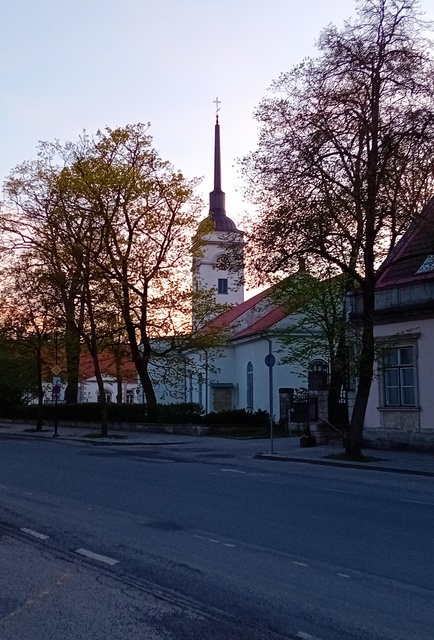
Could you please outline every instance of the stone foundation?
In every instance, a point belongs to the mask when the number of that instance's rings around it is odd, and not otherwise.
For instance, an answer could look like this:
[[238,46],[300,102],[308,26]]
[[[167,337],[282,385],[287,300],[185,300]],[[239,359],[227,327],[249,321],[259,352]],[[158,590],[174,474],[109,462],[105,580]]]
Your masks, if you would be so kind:
[[363,434],[363,446],[369,448],[376,449],[410,451],[408,450],[430,452],[434,453],[434,430],[423,432],[419,432],[379,429],[364,429]]

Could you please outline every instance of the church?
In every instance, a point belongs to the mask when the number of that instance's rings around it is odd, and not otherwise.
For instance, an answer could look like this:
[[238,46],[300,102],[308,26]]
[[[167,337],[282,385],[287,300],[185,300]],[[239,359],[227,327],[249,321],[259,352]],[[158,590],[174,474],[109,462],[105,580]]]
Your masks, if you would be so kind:
[[[298,363],[282,364],[283,350],[277,334],[294,323],[295,316],[290,314],[270,297],[271,289],[266,289],[245,301],[243,262],[244,234],[226,213],[225,194],[222,189],[220,126],[217,113],[215,126],[214,149],[214,187],[209,196],[209,216],[213,224],[212,231],[205,236],[205,243],[200,256],[194,259],[192,271],[193,285],[196,289],[208,290],[214,293],[216,303],[227,305],[227,310],[213,319],[212,325],[225,330],[228,337],[220,348],[197,351],[188,356],[195,366],[185,368],[184,378],[170,389],[156,387],[158,402],[196,402],[202,405],[206,413],[237,409],[270,411],[282,424],[287,424],[294,390],[307,387],[307,373]],[[327,371],[327,363],[318,361],[322,370]]]

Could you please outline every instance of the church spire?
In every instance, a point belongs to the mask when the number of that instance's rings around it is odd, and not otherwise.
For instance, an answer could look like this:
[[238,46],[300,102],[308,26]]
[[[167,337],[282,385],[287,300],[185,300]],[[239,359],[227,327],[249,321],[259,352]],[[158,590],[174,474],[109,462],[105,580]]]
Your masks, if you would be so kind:
[[220,126],[219,124],[218,113],[220,109],[219,104],[221,103],[217,97],[214,102],[216,106],[215,143],[214,150],[214,188],[210,195],[210,212],[215,215],[226,215],[225,208],[225,194],[221,188],[221,164],[220,141]]

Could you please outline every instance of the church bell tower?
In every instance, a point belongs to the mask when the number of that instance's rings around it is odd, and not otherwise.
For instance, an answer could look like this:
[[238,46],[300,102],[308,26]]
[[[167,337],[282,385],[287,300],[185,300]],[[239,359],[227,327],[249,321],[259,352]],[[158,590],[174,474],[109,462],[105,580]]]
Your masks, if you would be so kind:
[[226,215],[225,204],[225,195],[221,187],[221,163],[219,109],[220,100],[216,99],[216,118],[214,138],[214,188],[209,197],[209,216],[199,224],[210,223],[211,231],[207,233],[199,256],[195,257],[193,269],[193,283],[196,289],[215,290],[215,299],[218,304],[236,305],[244,301],[244,280],[243,259],[244,235],[242,231],[238,230],[234,222]]

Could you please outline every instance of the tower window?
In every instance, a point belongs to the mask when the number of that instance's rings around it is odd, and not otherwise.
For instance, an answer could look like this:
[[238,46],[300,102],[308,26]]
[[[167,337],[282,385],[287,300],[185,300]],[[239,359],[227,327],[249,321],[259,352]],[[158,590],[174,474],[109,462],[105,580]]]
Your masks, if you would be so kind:
[[218,294],[228,294],[228,282],[227,278],[219,278],[218,281]]

